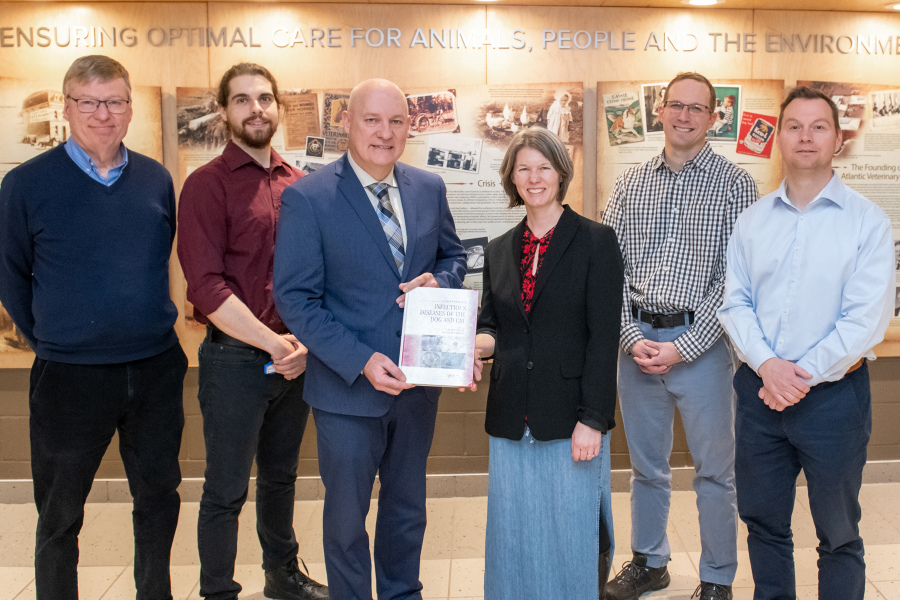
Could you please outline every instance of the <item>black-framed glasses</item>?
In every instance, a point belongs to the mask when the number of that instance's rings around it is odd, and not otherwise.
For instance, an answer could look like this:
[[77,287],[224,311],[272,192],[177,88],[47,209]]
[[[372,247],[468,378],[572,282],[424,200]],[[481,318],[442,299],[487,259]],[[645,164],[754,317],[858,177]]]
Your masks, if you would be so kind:
[[105,104],[109,113],[114,114],[120,114],[125,113],[130,102],[129,100],[115,99],[101,100],[86,98],[77,98],[66,96],[75,102],[79,112],[84,113],[92,113],[96,112],[101,104]]
[[710,112],[710,109],[706,106],[699,104],[686,104],[676,101],[667,101],[665,104],[666,108],[671,110],[676,113],[681,113],[686,107],[690,114],[696,116],[703,115]]

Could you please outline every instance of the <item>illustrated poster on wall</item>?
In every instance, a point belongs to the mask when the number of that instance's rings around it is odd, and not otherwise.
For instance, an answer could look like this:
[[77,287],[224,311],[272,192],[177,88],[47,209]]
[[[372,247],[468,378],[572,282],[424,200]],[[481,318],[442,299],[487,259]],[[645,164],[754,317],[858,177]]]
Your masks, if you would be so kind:
[[777,117],[744,111],[741,116],[736,153],[769,158],[774,144],[777,122]]
[[[777,115],[784,92],[784,82],[780,80],[736,80],[731,81],[712,81],[716,91],[715,121],[706,137],[713,151],[746,169],[754,179],[761,195],[778,187],[781,176],[781,159],[777,148],[769,147],[771,155],[764,153],[739,153],[737,139],[743,113],[755,113],[759,115]],[[628,81],[624,82],[599,82],[597,86],[597,98],[626,94],[637,95],[641,101],[641,114],[644,118],[645,132],[644,141],[611,145],[605,106],[598,101],[598,202],[598,219],[605,208],[617,177],[628,168],[647,162],[662,152],[665,140],[660,116],[667,82]]]
[[640,142],[644,140],[644,118],[641,108],[640,97],[636,92],[625,92],[603,95],[603,102],[606,118],[605,124],[609,135],[609,145],[615,145],[629,143]]
[[[4,122],[4,142],[0,147],[0,184],[7,173],[17,166],[66,141],[70,134],[69,122],[63,116],[66,99],[61,89],[61,81],[36,81],[14,78],[0,77],[0,122]],[[134,115],[124,142],[127,148],[162,162],[161,117],[161,88],[137,86],[132,89],[132,106]],[[0,368],[23,368],[32,366],[33,354],[27,342],[15,327],[7,312],[0,305]]]
[[[840,82],[798,81],[797,86],[808,86],[821,91],[830,96],[837,106],[842,134],[842,144],[833,161],[834,169],[843,182],[882,208],[891,219],[897,255],[896,271],[900,274],[900,91],[894,86]],[[900,325],[900,286],[895,295],[895,319],[892,323],[892,331]]]

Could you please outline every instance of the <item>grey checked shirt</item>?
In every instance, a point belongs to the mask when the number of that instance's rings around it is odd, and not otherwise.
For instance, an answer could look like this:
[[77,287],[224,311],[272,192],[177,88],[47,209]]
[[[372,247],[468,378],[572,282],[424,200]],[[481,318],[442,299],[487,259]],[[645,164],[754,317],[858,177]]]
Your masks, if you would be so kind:
[[687,363],[696,359],[720,337],[722,329],[715,315],[723,300],[727,244],[738,216],[742,210],[758,199],[756,183],[745,170],[713,152],[708,142],[694,158],[686,162],[680,172],[673,172],[665,162],[662,153],[648,162],[625,171],[617,180],[603,217],[603,223],[613,227],[617,235],[625,265],[624,301],[622,315],[621,346],[627,353],[643,336],[631,311],[632,306],[652,313],[677,313],[691,311],[695,313],[693,325],[674,341],[675,348]]

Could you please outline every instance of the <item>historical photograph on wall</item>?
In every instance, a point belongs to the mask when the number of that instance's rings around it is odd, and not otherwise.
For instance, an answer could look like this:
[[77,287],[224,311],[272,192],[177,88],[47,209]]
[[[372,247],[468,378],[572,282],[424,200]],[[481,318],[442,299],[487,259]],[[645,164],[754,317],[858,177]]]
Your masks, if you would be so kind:
[[[582,179],[584,132],[584,96],[582,83],[549,83],[494,86],[456,87],[454,97],[456,132],[412,137],[401,160],[441,175],[447,187],[448,199],[460,237],[468,241],[467,254],[471,268],[465,282],[466,287],[481,289],[481,269],[484,247],[488,241],[514,227],[524,216],[524,208],[508,209],[509,200],[501,185],[499,171],[506,149],[516,133],[535,127],[550,129],[563,141],[575,166],[575,175],[568,189],[567,203],[578,212],[582,212]],[[434,94],[433,90],[407,90],[410,99]]]
[[[744,168],[753,176],[761,195],[779,186],[781,175],[781,156],[774,144],[774,127],[784,93],[784,80],[744,80],[722,81],[713,80],[716,93],[715,122],[706,135],[712,150]],[[597,130],[598,148],[597,214],[592,216],[599,219],[611,193],[617,177],[628,168],[648,161],[661,153],[665,143],[662,123],[658,120],[663,109],[662,99],[667,83],[636,81],[600,82],[597,86],[597,98],[604,98],[604,102],[598,102]],[[612,144],[606,98],[639,97],[642,103],[641,113],[644,118],[644,140],[630,143]],[[743,115],[754,118],[743,130]],[[739,143],[739,134],[744,135],[743,143]]]
[[891,90],[871,93],[870,98],[872,109],[872,119],[873,127],[900,127],[900,90]]
[[460,129],[456,119],[456,90],[451,89],[425,94],[407,95],[410,121],[410,135],[436,134],[443,133],[459,133]]
[[[4,123],[5,139],[0,148],[0,181],[10,170],[32,158],[65,142],[70,135],[69,124],[63,115],[66,100],[61,88],[61,81],[52,82],[0,77],[0,122]],[[130,149],[162,162],[161,88],[137,86],[132,89],[132,105],[135,113],[142,116],[132,120],[124,144]],[[5,310],[0,305],[0,367],[22,368],[31,366],[33,354],[26,340],[16,329]]]
[[[895,86],[841,82],[797,81],[797,85],[804,85],[820,90],[830,96],[838,107],[843,143],[834,160],[834,169],[843,182],[882,208],[890,218],[894,228],[895,249],[900,248],[900,105],[900,91]],[[900,309],[900,294],[897,303]]]
[[[659,117],[663,106],[667,82],[661,83],[650,83],[640,84],[641,96],[643,103],[642,113],[644,116],[645,130],[648,136],[657,137],[661,137],[663,133],[663,127]],[[626,93],[624,92],[614,92],[617,93]]]

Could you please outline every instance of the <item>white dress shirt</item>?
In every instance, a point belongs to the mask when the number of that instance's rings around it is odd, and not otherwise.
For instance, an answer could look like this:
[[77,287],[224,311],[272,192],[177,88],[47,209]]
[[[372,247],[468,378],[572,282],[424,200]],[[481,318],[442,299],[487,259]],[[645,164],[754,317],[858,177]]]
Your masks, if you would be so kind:
[[803,210],[798,210],[788,197],[784,181],[779,189],[759,200],[740,215],[728,246],[725,299],[717,314],[741,358],[756,371],[767,360],[774,357],[792,361],[813,375],[809,385],[838,380],[862,357],[875,358],[872,348],[882,340],[892,315],[895,280],[891,223],[885,212],[834,177]]
[[354,160],[351,153],[348,150],[347,157],[352,169],[362,184],[365,191],[377,215],[379,210],[377,206],[381,203],[368,186],[374,183],[384,182],[389,185],[389,199],[395,215],[399,221],[403,238],[403,246],[405,250],[408,246],[408,240],[403,209],[399,191],[396,183],[393,168],[387,177],[383,180],[377,180],[361,168]]

